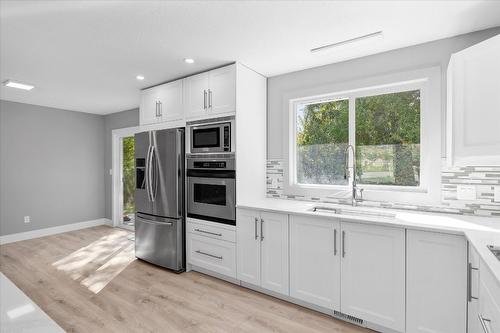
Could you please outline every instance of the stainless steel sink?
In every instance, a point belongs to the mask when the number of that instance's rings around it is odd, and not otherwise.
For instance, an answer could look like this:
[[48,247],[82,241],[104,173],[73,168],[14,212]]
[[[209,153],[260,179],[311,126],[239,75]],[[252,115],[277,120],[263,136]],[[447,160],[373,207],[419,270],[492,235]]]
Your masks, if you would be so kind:
[[487,245],[488,249],[493,253],[493,256],[494,254],[499,261],[500,259],[500,246]]
[[368,211],[352,209],[341,208],[337,208],[321,206],[316,206],[308,210],[314,212],[331,214],[338,215],[342,215],[361,216],[366,217],[385,218],[394,219],[396,215],[395,214],[380,212]]

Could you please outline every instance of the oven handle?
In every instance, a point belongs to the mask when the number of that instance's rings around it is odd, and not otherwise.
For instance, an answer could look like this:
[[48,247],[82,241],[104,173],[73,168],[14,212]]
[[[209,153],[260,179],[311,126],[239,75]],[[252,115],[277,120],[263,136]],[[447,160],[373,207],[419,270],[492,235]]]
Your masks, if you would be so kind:
[[189,177],[210,178],[225,178],[234,179],[235,177],[235,171],[233,170],[209,170],[211,171],[203,170],[198,170],[188,169],[187,172],[187,176]]

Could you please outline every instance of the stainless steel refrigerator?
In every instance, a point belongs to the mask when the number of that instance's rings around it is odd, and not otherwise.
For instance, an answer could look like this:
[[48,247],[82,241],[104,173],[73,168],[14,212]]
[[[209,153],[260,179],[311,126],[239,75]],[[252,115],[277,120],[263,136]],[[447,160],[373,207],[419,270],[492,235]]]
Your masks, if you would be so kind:
[[185,225],[184,202],[184,129],[166,129],[139,133],[135,135],[136,186],[135,195],[136,216],[135,225],[135,253],[136,257],[157,265],[179,272],[185,270]]

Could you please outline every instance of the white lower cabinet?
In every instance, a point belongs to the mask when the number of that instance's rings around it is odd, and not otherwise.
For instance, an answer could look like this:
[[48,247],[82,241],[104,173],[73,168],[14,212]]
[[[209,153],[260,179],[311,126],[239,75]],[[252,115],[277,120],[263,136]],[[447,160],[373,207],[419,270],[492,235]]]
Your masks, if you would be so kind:
[[341,222],[342,231],[341,268],[341,311],[346,314],[351,315],[381,326],[401,332],[405,331],[405,230],[401,228],[386,227],[357,223]]
[[335,220],[301,216],[290,216],[290,296],[309,303],[331,309],[340,310],[340,222]]
[[237,209],[237,226],[236,230],[237,246],[237,278],[242,281],[285,295],[289,294],[288,271],[288,215],[284,214],[269,213],[243,209]]
[[465,238],[461,236],[414,230],[407,230],[407,237],[407,333],[466,333],[467,299],[467,244]]
[[233,226],[218,226],[217,223],[206,221],[196,220],[192,220],[188,218],[186,239],[187,247],[187,263],[231,278],[236,278],[236,246],[234,242],[235,238],[235,231]]

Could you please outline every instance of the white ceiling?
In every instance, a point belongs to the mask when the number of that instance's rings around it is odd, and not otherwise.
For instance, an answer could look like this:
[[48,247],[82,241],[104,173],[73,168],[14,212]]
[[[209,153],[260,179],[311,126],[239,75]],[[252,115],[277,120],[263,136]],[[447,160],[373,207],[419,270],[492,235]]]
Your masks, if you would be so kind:
[[[138,107],[139,101],[139,89],[233,61],[239,61],[267,76],[271,76],[363,56],[500,25],[500,1],[475,1],[196,1],[1,1],[0,6],[0,81],[11,79],[33,84],[37,87],[28,92],[2,86],[0,92],[1,99],[99,114],[105,114]],[[329,51],[313,54],[309,52],[311,48],[340,41],[379,30],[383,30],[383,37],[342,46]],[[182,62],[187,56],[197,61],[191,65]],[[139,73],[147,78],[141,82],[134,79]]]

